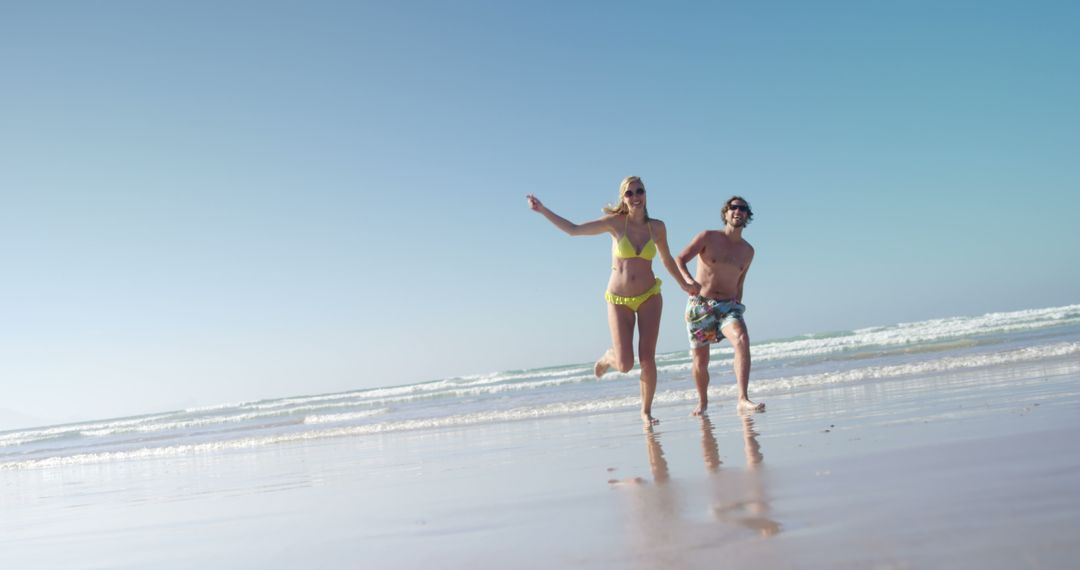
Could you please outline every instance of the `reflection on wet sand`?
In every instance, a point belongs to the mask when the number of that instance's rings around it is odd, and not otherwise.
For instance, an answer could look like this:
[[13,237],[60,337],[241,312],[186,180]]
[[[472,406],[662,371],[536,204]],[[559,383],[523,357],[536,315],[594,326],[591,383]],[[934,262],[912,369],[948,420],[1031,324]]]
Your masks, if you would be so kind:
[[705,467],[709,473],[717,473],[722,463],[720,459],[719,447],[716,439],[713,425],[708,416],[704,414],[700,416],[702,433],[702,444]]
[[[752,416],[739,416],[742,427],[745,467],[741,470],[724,467],[713,422],[708,416],[702,416],[700,421],[702,454],[706,475],[703,494],[695,490],[692,482],[672,480],[668,459],[663,448],[661,434],[652,426],[644,426],[644,438],[652,481],[641,477],[609,481],[615,486],[626,490],[631,500],[631,539],[633,558],[649,567],[677,567],[684,564],[693,552],[746,538],[747,529],[761,537],[769,537],[781,532],[781,524],[770,517],[770,506],[766,491],[763,463],[764,458]],[[707,517],[702,519],[702,499]]]
[[[771,536],[780,532],[781,528],[780,524],[768,516],[771,511],[764,488],[763,456],[757,437],[752,416],[748,414],[741,414],[746,465],[740,481],[733,485],[733,478],[713,481],[714,495],[713,512],[717,519],[738,524],[757,532],[762,536]],[[709,440],[715,441],[712,424],[706,417],[702,419],[703,443]],[[709,463],[710,453],[706,451],[706,465]]]
[[650,466],[653,479],[657,484],[665,484],[670,478],[668,466],[663,450],[658,437],[654,430],[652,425],[644,427],[646,438],[647,448]]

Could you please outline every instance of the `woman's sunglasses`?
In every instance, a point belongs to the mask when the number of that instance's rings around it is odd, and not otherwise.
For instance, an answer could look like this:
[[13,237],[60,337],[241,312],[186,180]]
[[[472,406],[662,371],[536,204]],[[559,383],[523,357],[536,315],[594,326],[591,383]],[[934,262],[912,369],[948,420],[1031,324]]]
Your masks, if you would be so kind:
[[624,198],[630,198],[636,195],[640,196],[645,194],[645,188],[640,187],[635,190],[637,191],[628,190],[623,193]]

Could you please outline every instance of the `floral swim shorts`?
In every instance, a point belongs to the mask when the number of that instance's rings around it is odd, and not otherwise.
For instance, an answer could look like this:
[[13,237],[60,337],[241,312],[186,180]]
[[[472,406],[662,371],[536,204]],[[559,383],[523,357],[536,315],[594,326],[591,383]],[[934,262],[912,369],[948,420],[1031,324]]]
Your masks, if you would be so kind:
[[697,348],[722,341],[724,337],[720,330],[737,321],[742,322],[745,306],[734,300],[720,300],[698,296],[688,298],[685,315],[691,348]]

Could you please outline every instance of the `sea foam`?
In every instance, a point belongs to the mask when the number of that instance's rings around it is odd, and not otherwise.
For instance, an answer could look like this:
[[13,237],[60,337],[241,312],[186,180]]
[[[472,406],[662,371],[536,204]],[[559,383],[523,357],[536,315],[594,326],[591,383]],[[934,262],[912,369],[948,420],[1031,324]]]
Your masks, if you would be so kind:
[[[464,376],[410,385],[202,407],[178,411],[0,433],[0,470],[139,459],[246,448],[331,437],[359,436],[408,430],[441,429],[480,424],[635,409],[640,403],[635,389],[637,370],[594,378],[590,362],[575,365]],[[813,335],[755,344],[752,348],[754,367],[752,391],[757,396],[934,374],[1055,359],[1080,366],[1080,304],[1061,307],[942,319]],[[686,350],[658,355],[657,405],[693,401],[697,396],[690,378],[691,359]],[[711,398],[733,397],[731,347],[725,344],[713,347]]]

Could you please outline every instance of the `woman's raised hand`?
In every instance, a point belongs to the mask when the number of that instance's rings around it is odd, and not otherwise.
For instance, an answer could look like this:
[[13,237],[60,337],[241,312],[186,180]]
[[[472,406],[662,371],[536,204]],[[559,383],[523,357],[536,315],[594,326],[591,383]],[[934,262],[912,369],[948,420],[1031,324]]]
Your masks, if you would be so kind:
[[533,210],[538,212],[542,210],[543,206],[539,199],[530,194],[526,196],[529,208]]

